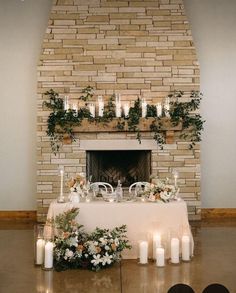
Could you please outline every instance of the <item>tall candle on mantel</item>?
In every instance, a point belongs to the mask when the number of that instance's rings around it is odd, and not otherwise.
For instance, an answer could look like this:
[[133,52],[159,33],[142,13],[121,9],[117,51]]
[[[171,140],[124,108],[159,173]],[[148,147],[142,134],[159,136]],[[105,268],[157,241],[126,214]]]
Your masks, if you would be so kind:
[[161,103],[157,103],[156,107],[157,113],[157,117],[161,117],[162,115],[162,104]]
[[161,235],[157,233],[156,232],[153,236],[153,259],[156,259],[156,249],[159,247],[161,247]]
[[45,248],[44,263],[44,267],[45,269],[49,269],[53,268],[53,243],[50,241],[48,241],[47,243],[46,241]]
[[127,117],[129,116],[129,110],[130,108],[128,103],[126,103],[126,105],[125,103],[123,107],[124,111],[124,116]]
[[142,99],[141,107],[142,113],[142,117],[145,118],[147,114],[147,104],[145,100],[146,99]]
[[94,104],[90,104],[89,106],[89,110],[92,117],[95,118],[95,105]]
[[104,104],[103,97],[102,96],[98,96],[98,115],[99,117],[103,117],[104,109]]
[[117,94],[116,97],[115,106],[116,116],[117,118],[121,117],[121,103],[120,94]]
[[141,241],[139,244],[139,254],[140,264],[147,264],[148,262],[148,242],[146,241]]
[[156,266],[159,267],[164,267],[165,265],[165,253],[164,248],[160,247],[159,246],[156,250]]
[[45,243],[44,239],[38,239],[36,242],[36,263],[37,265],[41,265],[43,264],[44,256]]
[[165,103],[164,107],[166,116],[169,117],[170,104],[170,100],[168,96],[165,101]]
[[183,236],[182,237],[181,242],[182,252],[181,250],[182,254],[182,260],[185,261],[190,261],[190,237],[186,235],[185,235]]
[[69,108],[69,98],[70,97],[66,96],[64,98],[64,109],[66,112]]
[[180,253],[179,246],[180,246],[179,243],[179,239],[177,238],[172,238],[171,241],[171,263],[176,264],[180,263],[179,262],[179,251]]

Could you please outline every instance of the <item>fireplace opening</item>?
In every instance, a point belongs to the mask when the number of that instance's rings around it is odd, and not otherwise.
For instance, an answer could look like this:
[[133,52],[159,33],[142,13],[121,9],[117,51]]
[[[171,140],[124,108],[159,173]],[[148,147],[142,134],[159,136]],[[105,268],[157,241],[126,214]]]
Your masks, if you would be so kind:
[[86,172],[88,177],[91,176],[92,182],[96,182],[100,181],[107,182],[114,186],[118,185],[117,184],[118,180],[121,180],[122,186],[127,187],[133,183],[137,181],[149,181],[151,170],[151,151],[145,150],[135,150],[123,151],[86,151]]

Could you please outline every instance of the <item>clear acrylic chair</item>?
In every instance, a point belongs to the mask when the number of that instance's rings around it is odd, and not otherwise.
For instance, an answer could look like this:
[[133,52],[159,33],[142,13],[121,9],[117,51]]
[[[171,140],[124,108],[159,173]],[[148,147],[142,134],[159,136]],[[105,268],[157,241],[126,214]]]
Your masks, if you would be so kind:
[[140,182],[135,182],[129,186],[129,194],[135,194],[135,196],[138,196],[138,194],[143,192],[146,185],[150,183],[143,181],[138,181]]
[[106,182],[94,182],[90,184],[90,188],[95,192],[93,193],[97,193],[100,191],[98,190],[102,190],[106,193],[113,193],[114,191],[114,190],[111,184],[110,184]]

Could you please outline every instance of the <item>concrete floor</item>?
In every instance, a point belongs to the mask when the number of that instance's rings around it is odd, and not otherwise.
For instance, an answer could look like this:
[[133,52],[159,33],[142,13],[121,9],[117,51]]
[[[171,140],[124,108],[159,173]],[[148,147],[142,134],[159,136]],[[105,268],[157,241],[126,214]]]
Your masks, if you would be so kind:
[[229,220],[225,222],[213,222],[191,223],[195,242],[195,255],[193,259],[190,263],[182,263],[179,265],[167,265],[163,268],[158,268],[151,262],[147,265],[139,266],[136,260],[125,260],[111,268],[96,273],[84,270],[67,271],[63,272],[48,271],[44,271],[33,266],[33,233],[32,224],[10,223],[4,222],[0,223],[0,293],[78,293],[116,293],[120,292],[125,293],[166,293],[171,286],[177,283],[184,283],[190,285],[196,293],[201,293],[206,286],[212,283],[220,283],[227,287],[230,293],[236,293],[236,220]]

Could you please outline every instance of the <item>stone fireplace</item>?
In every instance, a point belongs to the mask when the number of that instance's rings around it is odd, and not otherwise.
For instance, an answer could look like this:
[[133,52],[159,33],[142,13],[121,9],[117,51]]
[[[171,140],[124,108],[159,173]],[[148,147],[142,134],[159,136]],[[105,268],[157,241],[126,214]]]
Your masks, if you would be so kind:
[[[138,97],[144,97],[149,104],[160,102],[166,95],[175,90],[181,90],[188,94],[192,90],[199,90],[199,68],[190,28],[185,12],[182,0],[157,0],[153,1],[121,0],[54,0],[49,19],[47,30],[43,41],[38,70],[37,163],[37,210],[39,222],[45,219],[50,202],[58,196],[60,184],[58,174],[59,167],[63,166],[67,177],[72,176],[79,172],[86,172],[90,174],[94,169],[94,178],[112,180],[117,184],[117,179],[123,177],[126,186],[136,178],[147,178],[152,174],[161,178],[172,177],[173,168],[178,170],[180,175],[179,182],[181,195],[188,203],[189,219],[200,219],[200,147],[198,143],[192,150],[188,148],[189,143],[179,139],[179,129],[167,131],[166,137],[171,136],[163,150],[159,149],[153,140],[150,131],[142,130],[142,143],[139,144],[134,133],[125,131],[110,131],[105,128],[81,129],[76,132],[76,141],[62,146],[59,153],[55,155],[51,151],[49,139],[46,134],[48,116],[50,112],[45,110],[41,105],[46,98],[43,93],[52,88],[62,96],[67,95],[71,101],[77,102],[83,88],[89,85],[93,87],[95,91],[94,102],[98,95],[103,95],[106,100],[112,93],[120,93],[122,102],[132,103]],[[110,155],[115,159],[114,150],[118,153],[115,161],[116,171],[113,175],[112,164],[108,164]],[[131,161],[121,163],[118,158],[123,156]],[[143,172],[137,172],[142,164]],[[100,166],[104,167],[104,171],[100,172]],[[187,95],[181,99],[187,100]]]
[[108,151],[86,151],[86,172],[87,176],[91,178],[92,181],[96,182],[100,181],[109,183],[114,186],[116,186],[119,179],[121,182],[123,187],[128,187],[133,183],[139,181],[146,181],[146,182],[150,180],[151,164],[151,151],[143,150],[112,150]]

